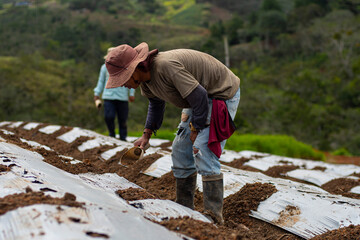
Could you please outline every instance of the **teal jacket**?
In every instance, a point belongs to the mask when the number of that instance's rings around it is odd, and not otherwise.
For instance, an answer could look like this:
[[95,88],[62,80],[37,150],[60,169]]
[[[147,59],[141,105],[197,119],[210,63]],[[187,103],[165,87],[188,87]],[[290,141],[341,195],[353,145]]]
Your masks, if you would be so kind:
[[109,100],[115,100],[128,101],[129,99],[129,95],[134,97],[135,93],[135,89],[129,89],[125,87],[121,87],[106,89],[105,87],[109,77],[109,74],[106,68],[105,64],[104,63],[101,67],[98,80],[97,85],[94,89],[94,95],[96,96],[100,96],[102,92],[102,99]]

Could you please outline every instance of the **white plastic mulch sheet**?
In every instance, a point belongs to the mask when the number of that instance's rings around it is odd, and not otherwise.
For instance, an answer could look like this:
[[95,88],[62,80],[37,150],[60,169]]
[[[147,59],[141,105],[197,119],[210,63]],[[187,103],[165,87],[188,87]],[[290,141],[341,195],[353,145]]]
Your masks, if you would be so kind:
[[39,126],[41,124],[39,123],[29,123],[27,124],[23,127],[23,128],[27,130],[30,130],[35,128]]
[[230,162],[234,160],[239,158],[239,156],[238,152],[230,150],[226,150],[226,148],[222,153],[219,160],[225,162]]
[[77,139],[78,138],[83,136],[87,137],[91,137],[95,135],[95,133],[87,130],[76,127],[73,128],[73,129],[68,132],[65,133],[60,136],[58,136],[58,139],[62,140],[68,143],[70,143]]
[[[169,200],[150,199],[140,200],[132,201],[128,202],[146,217],[152,220],[157,221],[161,221],[179,217],[189,216],[194,219],[210,223],[210,220],[200,213],[196,211],[191,210],[190,208],[184,207],[179,208],[178,204],[174,202]],[[163,204],[166,203],[166,205]]]
[[[0,163],[4,165],[12,165],[11,171],[0,173],[0,197],[4,197],[10,194],[25,192],[25,188],[29,187],[35,191],[43,190],[53,197],[63,197],[66,192],[72,193],[77,197],[77,201],[86,203],[84,208],[79,208],[63,206],[59,208],[55,206],[40,204],[15,209],[0,216],[0,239],[93,239],[93,235],[113,239],[182,239],[180,236],[144,218],[151,212],[156,215],[157,209],[152,209],[151,205],[147,206],[148,212],[141,212],[116,195],[114,190],[138,186],[114,174],[106,174],[102,175],[90,174],[73,175],[44,162],[42,156],[36,153],[5,142],[0,142]],[[177,209],[180,217],[183,212],[181,205],[163,200],[159,200],[164,208]],[[189,216],[196,215],[192,210],[185,208]],[[167,216],[162,210],[158,216]]]
[[[61,126],[57,125],[50,125],[39,129],[40,132],[47,134],[52,134],[56,132],[61,129]],[[26,129],[25,126],[24,129]]]
[[[157,147],[164,143],[170,142],[167,140],[161,139],[151,138],[149,142],[150,146],[155,147]],[[133,142],[138,139],[138,137],[134,137],[128,136],[127,139],[127,141],[132,142]]]
[[224,166],[222,170],[224,175],[225,185],[225,190],[229,195],[231,190],[235,192],[247,183],[253,183],[257,182],[273,184],[277,190],[271,197],[261,203],[256,211],[252,211],[252,216],[285,229],[295,234],[307,239],[328,231],[351,225],[360,225],[360,200],[343,197],[339,195],[333,195],[328,193],[320,188],[309,185],[278,178],[272,178],[261,173],[245,171]]
[[358,194],[360,194],[360,186],[355,186],[357,187],[353,187],[350,191],[350,192]]
[[12,128],[17,128],[18,127],[25,122],[21,121],[17,121],[19,122],[12,122],[6,126]]
[[[355,165],[349,164],[333,164],[325,163],[321,161],[315,161],[285,157],[273,155],[269,155],[261,157],[258,156],[257,158],[249,161],[244,164],[260,170],[265,171],[272,167],[277,166],[285,166],[289,164],[294,165],[300,168],[289,172],[287,172],[287,176],[306,181],[314,184],[320,186],[332,180],[339,178],[343,178],[349,176],[354,173],[360,173],[360,167]],[[316,170],[316,168],[324,169],[324,171]],[[242,156],[242,152],[239,152],[239,155]],[[248,153],[246,153],[246,157],[249,157]],[[254,152],[253,156],[257,155]]]
[[44,148],[44,149],[49,151],[53,151],[50,147],[40,144],[34,141],[30,141],[25,139],[20,138],[21,141],[28,144],[29,145],[35,148]]
[[0,132],[1,130],[4,134],[9,135],[14,135],[14,133],[3,129],[0,129]]
[[[101,156],[104,160],[108,160],[118,152],[122,151],[126,148],[134,147],[132,143],[123,141],[118,139],[106,136],[87,130],[75,127],[70,131],[58,137],[58,139],[62,140],[68,143],[72,142],[76,139],[83,136],[93,138],[87,141],[78,146],[78,150],[82,152],[91,149],[102,146],[115,146],[114,148],[107,151],[101,154]],[[167,140],[154,139],[150,141],[150,145],[153,146],[149,148],[144,155],[145,156],[158,152],[161,149],[155,147],[165,142],[170,142]],[[127,138],[131,140],[131,137]]]
[[82,180],[95,187],[97,187],[106,191],[113,193],[118,190],[124,190],[130,188],[140,188],[139,186],[116,174],[112,173],[99,174],[89,173],[83,173],[85,174],[80,174],[78,175]]
[[[252,216],[285,229],[295,234],[307,239],[324,232],[353,224],[356,225],[360,224],[360,201],[336,195],[332,195],[318,187],[279,178],[272,178],[261,173],[245,171],[222,165],[222,171],[224,175],[224,198],[239,191],[245,184],[258,182],[273,184],[277,190],[271,197],[261,203],[256,211],[252,211]],[[25,184],[29,184],[34,189],[38,190],[40,186],[33,183],[40,182],[45,187],[56,190],[50,193],[55,196],[62,195],[65,191],[75,194],[78,200],[97,205],[105,209],[122,209],[132,216],[143,216],[158,221],[167,217],[175,215],[189,214],[194,217],[201,217],[194,213],[183,213],[189,210],[178,209],[175,203],[170,204],[163,200],[140,200],[131,202],[132,206],[129,210],[129,205],[114,194],[114,190],[135,187],[132,183],[121,180],[119,176],[110,174],[102,175],[83,174],[76,176],[64,172],[46,164],[46,169],[41,159],[27,161],[33,157],[25,157],[21,163],[17,162],[18,167],[13,167],[11,172],[7,173],[4,181],[4,174],[0,176],[0,195],[3,196],[25,190]],[[237,152],[225,150],[220,161],[230,162],[236,159],[245,158],[250,160],[244,164],[263,171],[275,166],[294,165],[299,167],[298,169],[288,172],[287,175],[298,179],[307,181],[319,186],[336,178],[354,178],[351,174],[360,172],[360,167],[353,165],[342,165],[328,164],[323,162],[283,157],[250,151]],[[103,159],[108,159],[122,149],[132,146],[130,143],[100,135],[88,130],[76,128],[58,138],[70,142],[81,136],[87,136],[97,141],[99,145],[91,143],[83,149],[87,149],[107,143],[115,143],[115,147],[102,154]],[[152,148],[148,150],[147,154],[155,152],[159,153],[163,156],[153,163],[144,173],[156,177],[160,177],[171,171],[172,162],[170,152],[160,151],[153,140]],[[8,151],[2,150],[1,146],[6,148],[11,145],[0,142],[0,151],[20,154],[21,150],[13,149]],[[198,189],[202,191],[201,175],[197,176]],[[351,192],[360,194],[360,186],[352,188]],[[35,169],[20,176],[24,169]],[[142,223],[142,227],[147,228],[147,223]],[[6,124],[15,125],[8,121]],[[61,173],[53,174],[59,170]],[[4,216],[0,216],[0,222]],[[38,166],[42,166],[41,171]]]
[[[287,172],[287,176],[306,181],[315,185],[320,186],[334,179],[347,177],[355,173],[360,173],[360,167],[352,164],[332,164],[316,161],[292,158],[285,157],[250,151],[245,151],[237,152],[227,150],[226,149],[219,159],[224,162],[231,162],[236,159],[245,158],[251,159],[244,164],[260,170],[265,171],[274,166],[285,166],[291,164],[299,167],[299,169]],[[156,177],[160,177],[165,174],[171,171],[172,162],[170,154],[165,155],[152,164],[148,169],[144,171],[145,174]],[[315,170],[316,167],[324,168],[325,171]]]
[[6,126],[12,123],[13,122],[6,121],[2,121],[4,122],[0,122],[0,127]]
[[[331,195],[321,188],[278,178],[272,178],[261,173],[250,172],[237,169],[222,165],[222,171],[224,175],[224,198],[239,191],[245,184],[258,182],[269,183],[275,185],[278,191],[272,197],[260,204],[258,210],[253,212],[252,216],[271,223],[287,230],[306,239],[325,232],[352,224],[356,225],[360,223],[360,204],[359,200],[347,198],[337,195]],[[246,158],[252,159],[246,164],[264,171],[273,166],[292,164],[309,169],[300,169],[289,172],[289,176],[310,182],[319,186],[336,178],[349,177],[350,174],[360,171],[358,166],[352,165],[339,165],[323,163],[323,162],[289,158],[248,151],[238,152],[228,152],[222,156],[222,161],[230,162],[235,159]],[[170,155],[164,155],[151,165],[144,173],[156,177],[160,177],[170,171],[172,164]],[[198,174],[197,185],[199,191],[202,191],[202,183],[201,176]],[[316,167],[323,167],[326,171],[310,170]],[[352,189],[354,193],[360,192],[360,186]],[[223,159],[229,156],[230,160]]]
[[158,178],[167,173],[171,171],[172,164],[171,155],[169,154],[167,154],[157,160],[147,169],[142,173]]

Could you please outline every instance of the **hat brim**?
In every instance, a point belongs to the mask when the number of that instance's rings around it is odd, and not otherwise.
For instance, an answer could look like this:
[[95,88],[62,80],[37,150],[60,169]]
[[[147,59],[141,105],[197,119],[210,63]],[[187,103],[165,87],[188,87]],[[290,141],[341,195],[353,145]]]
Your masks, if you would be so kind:
[[[109,74],[109,78],[105,87],[106,88],[114,88],[123,86],[131,77],[135,70],[135,69],[139,63],[145,60],[148,56],[149,51],[148,44],[144,42],[143,42],[134,48],[137,52],[138,54],[132,61],[128,66],[127,68],[121,71],[114,74]],[[110,64],[110,66],[106,63],[107,68],[112,66]]]

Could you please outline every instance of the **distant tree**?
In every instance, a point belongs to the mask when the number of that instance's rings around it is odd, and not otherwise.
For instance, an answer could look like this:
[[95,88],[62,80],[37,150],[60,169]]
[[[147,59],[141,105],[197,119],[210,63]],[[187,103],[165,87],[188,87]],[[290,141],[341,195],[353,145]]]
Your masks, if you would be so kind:
[[257,12],[253,12],[249,15],[248,19],[248,23],[249,21],[250,26],[254,26],[257,22],[258,20],[258,16]]
[[360,2],[357,0],[333,0],[329,2],[331,3],[330,4],[331,8],[336,9],[343,9],[351,11],[352,13],[357,15],[358,14],[360,13]]
[[153,13],[151,14],[158,13],[159,13],[163,11],[164,10],[161,4],[156,0],[140,0],[139,2],[143,4],[144,4],[145,11],[148,13]]
[[282,9],[278,1],[276,0],[264,0],[261,6],[260,10],[263,11],[274,11],[272,10],[278,11],[282,11]]
[[72,0],[71,2],[70,0],[69,8],[75,10],[87,9],[93,11],[96,9],[97,5],[97,1],[95,0]]
[[298,25],[305,26],[309,26],[312,22],[312,20],[317,18],[322,17],[326,14],[326,10],[319,5],[311,3],[311,4],[301,6],[293,9],[288,15],[288,24],[289,30],[295,30]]
[[211,36],[215,38],[220,38],[218,39],[222,38],[222,37],[225,33],[225,27],[223,23],[224,22],[220,20],[216,23],[211,25],[210,28]]
[[263,35],[265,39],[265,49],[269,49],[269,46],[270,42],[274,42],[275,39],[277,35],[285,31],[286,29],[286,20],[285,16],[286,15],[279,11],[273,10],[271,11],[267,11],[261,14],[259,20],[259,29],[261,33],[262,37]]
[[317,45],[321,47],[323,52],[328,52],[328,55],[333,56],[332,60],[334,65],[342,67],[343,72],[346,74],[346,78],[351,79],[354,75],[352,65],[354,54],[354,50],[358,44],[359,34],[357,30],[360,25],[360,23],[350,11],[342,10],[338,10],[332,12],[324,17],[315,21],[314,25],[310,28],[309,37],[314,36],[312,41]]
[[247,16],[252,12],[259,10],[260,7],[263,0],[197,0],[194,2],[199,3],[210,3],[222,8],[226,9],[241,16]]
[[225,31],[226,35],[228,35],[229,44],[232,45],[239,43],[239,39],[238,32],[239,29],[243,28],[244,23],[242,19],[236,14],[234,14],[232,18],[229,21],[225,22]]
[[307,6],[311,4],[315,4],[318,5],[324,9],[328,7],[329,0],[295,0],[295,8],[297,8]]

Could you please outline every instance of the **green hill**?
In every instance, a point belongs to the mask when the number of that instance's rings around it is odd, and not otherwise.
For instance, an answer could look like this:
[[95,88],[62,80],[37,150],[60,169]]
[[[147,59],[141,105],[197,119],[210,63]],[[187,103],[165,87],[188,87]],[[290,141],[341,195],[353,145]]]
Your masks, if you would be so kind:
[[[161,51],[176,48],[192,48],[209,53],[221,61],[225,60],[223,36],[227,36],[230,52],[230,68],[241,78],[241,103],[235,120],[240,134],[271,134],[288,135],[322,150],[331,151],[341,149],[360,155],[360,47],[358,42],[360,25],[359,4],[356,0],[292,0],[258,0],[254,1],[236,0],[195,0],[168,1],[162,0],[62,0],[18,1],[2,0],[0,4],[0,102],[3,107],[0,111],[0,120],[45,121],[67,125],[76,125],[101,131],[105,130],[102,115],[94,109],[92,97],[104,53],[108,47],[126,43],[134,46],[143,41],[148,42],[151,49],[157,48]],[[132,131],[142,130],[147,108],[147,100],[137,91],[135,104],[131,105],[129,126]],[[168,105],[163,127],[172,130],[176,128],[180,110]]]

